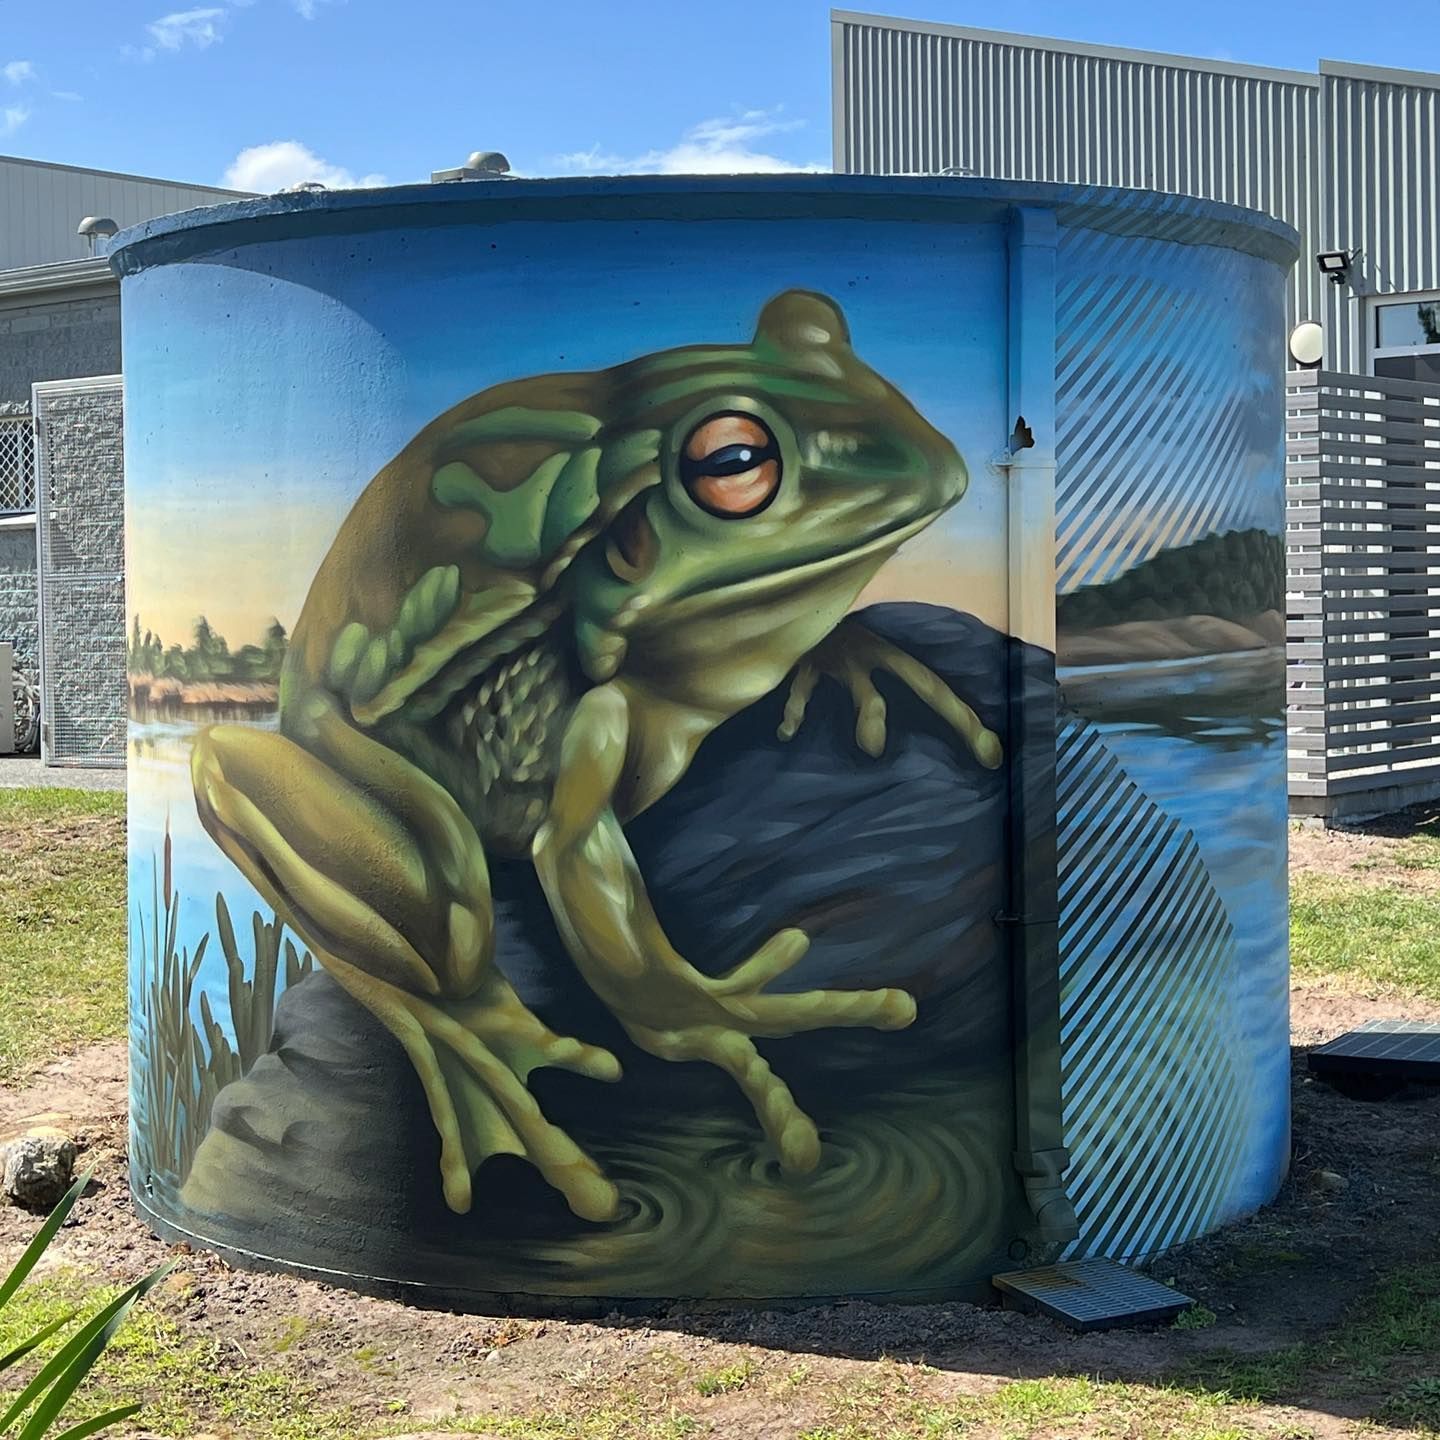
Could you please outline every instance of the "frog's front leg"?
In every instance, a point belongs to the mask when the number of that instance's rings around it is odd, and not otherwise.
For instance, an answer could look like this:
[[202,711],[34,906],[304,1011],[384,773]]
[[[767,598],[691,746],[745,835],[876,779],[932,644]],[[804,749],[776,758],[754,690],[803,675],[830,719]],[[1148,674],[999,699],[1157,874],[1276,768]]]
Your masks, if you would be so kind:
[[977,761],[987,769],[998,769],[1004,757],[1000,738],[985,726],[974,710],[957,696],[933,670],[849,616],[800,661],[794,673],[778,735],[783,741],[793,738],[803,722],[811,695],[822,676],[831,676],[849,689],[856,708],[856,744],[869,755],[878,757],[885,748],[887,733],[886,703],[872,678],[877,671],[889,673],[906,685],[958,734]]
[[611,683],[585,695],[567,729],[550,811],[532,846],[535,863],[563,940],[582,975],[640,1048],[667,1061],[706,1061],[727,1071],[745,1094],[787,1171],[811,1170],[819,1159],[819,1138],[814,1124],[753,1044],[755,1038],[775,1038],[828,1027],[903,1028],[916,1016],[913,997],[899,989],[769,993],[765,987],[791,969],[807,951],[809,940],[800,929],[783,929],[723,977],[707,977],[676,952],[658,921],[613,804],[629,756],[630,704],[622,687]]
[[615,1187],[565,1133],[547,1121],[525,1083],[532,1068],[554,1064],[599,1079],[617,1079],[620,1066],[609,1052],[554,1034],[527,1008],[491,963],[493,940],[488,873],[479,837],[448,793],[397,755],[357,732],[332,712],[318,715],[308,749],[283,736],[227,725],[208,730],[197,739],[191,768],[200,818],[219,845],[342,986],[397,1037],[418,1074],[441,1142],[441,1178],[447,1204],[461,1214],[471,1207],[473,1170],[490,1154],[513,1153],[528,1158],[580,1216],[603,1220],[615,1212]]

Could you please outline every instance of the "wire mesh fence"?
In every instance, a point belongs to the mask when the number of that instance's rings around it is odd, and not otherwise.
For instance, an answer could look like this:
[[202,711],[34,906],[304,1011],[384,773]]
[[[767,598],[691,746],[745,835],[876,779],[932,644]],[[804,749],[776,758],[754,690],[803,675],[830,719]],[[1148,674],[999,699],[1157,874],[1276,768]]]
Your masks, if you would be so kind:
[[120,766],[125,765],[126,705],[123,519],[123,407],[119,377],[100,377],[82,381],[49,382],[35,386],[38,487],[44,498],[38,525],[41,594],[42,716],[45,760],[51,765]]
[[31,416],[25,415],[0,416],[0,514],[24,513],[35,509],[35,434]]

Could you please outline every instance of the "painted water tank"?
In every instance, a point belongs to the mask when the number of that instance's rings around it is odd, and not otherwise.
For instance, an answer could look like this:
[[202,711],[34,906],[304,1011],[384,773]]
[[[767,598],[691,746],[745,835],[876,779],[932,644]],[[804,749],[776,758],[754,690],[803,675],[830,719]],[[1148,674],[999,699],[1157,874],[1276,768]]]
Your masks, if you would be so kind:
[[366,192],[288,194],[167,217],[122,236],[128,518],[133,1190],[159,1232],[346,1283],[469,1304],[979,1294],[992,1273],[1063,1254],[1143,1258],[1257,1208],[1277,1191],[1288,1153],[1282,485],[1283,283],[1296,237],[1265,217],[1186,197],[962,179],[814,177],[463,182]]

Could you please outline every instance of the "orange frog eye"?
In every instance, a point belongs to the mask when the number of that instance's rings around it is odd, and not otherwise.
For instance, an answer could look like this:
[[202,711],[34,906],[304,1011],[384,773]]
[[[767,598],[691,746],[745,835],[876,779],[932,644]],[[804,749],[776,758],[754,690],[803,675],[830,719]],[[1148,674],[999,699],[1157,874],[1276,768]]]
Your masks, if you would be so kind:
[[768,427],[754,416],[740,413],[723,413],[709,417],[692,429],[680,457],[680,476],[688,492],[702,509],[721,518],[744,518],[760,512],[773,500],[781,480],[781,462],[778,444]]

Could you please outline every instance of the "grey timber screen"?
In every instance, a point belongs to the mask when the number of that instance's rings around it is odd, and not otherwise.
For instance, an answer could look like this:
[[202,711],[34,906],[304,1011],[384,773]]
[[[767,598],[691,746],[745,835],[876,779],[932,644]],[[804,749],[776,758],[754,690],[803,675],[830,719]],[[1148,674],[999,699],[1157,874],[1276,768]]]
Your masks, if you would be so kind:
[[1292,811],[1325,816],[1375,813],[1440,792],[1440,577],[1440,385],[1310,370],[1290,374],[1287,401],[1287,502],[1290,790]]

